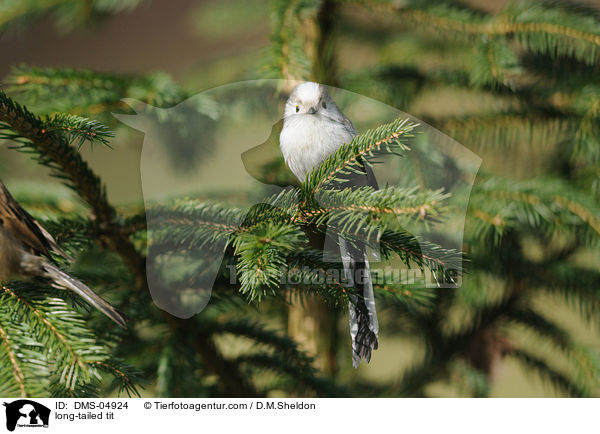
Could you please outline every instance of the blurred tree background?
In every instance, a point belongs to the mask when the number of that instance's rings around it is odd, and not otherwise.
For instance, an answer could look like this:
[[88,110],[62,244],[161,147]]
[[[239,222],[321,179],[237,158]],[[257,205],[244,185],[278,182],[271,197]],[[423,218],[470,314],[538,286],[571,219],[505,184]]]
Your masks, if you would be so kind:
[[[599,395],[600,221],[600,103],[600,5],[570,1],[330,0],[267,1],[1,0],[0,5],[2,98],[0,102],[0,175],[17,199],[78,258],[71,271],[133,318],[128,330],[115,330],[104,317],[59,292],[27,283],[4,282],[0,296],[0,395],[111,395],[122,391],[150,396],[591,396]],[[178,320],[155,307],[144,285],[145,226],[139,169],[142,135],[118,123],[109,113],[127,109],[121,98],[134,98],[165,108],[206,89],[231,82],[258,78],[311,79],[375,98],[427,122],[483,158],[469,204],[463,249],[470,263],[460,288],[433,290],[423,303],[419,292],[378,299],[383,344],[370,363],[355,370],[350,366],[346,319],[340,314],[332,338],[337,366],[335,372],[318,372],[312,359],[288,336],[286,297],[267,297],[259,303],[236,291],[214,295],[205,311],[189,320]],[[44,149],[31,131],[36,127],[53,127],[61,147]],[[15,139],[31,154],[14,152]],[[51,175],[65,175],[68,188]],[[13,101],[27,107],[31,114],[13,105]],[[50,361],[46,348],[59,355]]]

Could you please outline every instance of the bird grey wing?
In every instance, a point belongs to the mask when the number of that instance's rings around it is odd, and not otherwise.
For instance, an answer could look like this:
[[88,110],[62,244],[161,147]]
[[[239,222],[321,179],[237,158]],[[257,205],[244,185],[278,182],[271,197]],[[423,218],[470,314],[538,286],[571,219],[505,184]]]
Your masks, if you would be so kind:
[[344,127],[348,132],[354,136],[358,135],[358,133],[355,127],[350,119],[342,113],[341,112],[342,119],[342,123]]
[[378,190],[379,188],[376,178],[371,166],[364,161],[364,159],[363,158],[362,162],[365,173],[366,181],[366,185],[371,186],[374,190]]
[[10,231],[14,236],[33,252],[37,254],[41,254],[50,257],[50,251],[54,251],[67,259],[72,259],[58,245],[54,239],[28,212],[24,210],[12,196],[3,183],[0,180],[0,224]]
[[[365,186],[370,186],[375,190],[379,189],[375,176],[371,167],[365,160],[361,158],[361,162],[365,174],[363,178],[363,176],[357,176],[352,179],[353,185],[358,187]],[[342,113],[342,122],[344,129],[354,136],[359,135],[355,127],[350,119]]]
[[368,187],[372,187],[374,191],[379,189],[379,187],[375,175],[371,166],[367,163],[363,157],[359,157],[359,163],[362,167],[362,170],[347,174],[345,178],[344,186],[350,186],[353,188]]

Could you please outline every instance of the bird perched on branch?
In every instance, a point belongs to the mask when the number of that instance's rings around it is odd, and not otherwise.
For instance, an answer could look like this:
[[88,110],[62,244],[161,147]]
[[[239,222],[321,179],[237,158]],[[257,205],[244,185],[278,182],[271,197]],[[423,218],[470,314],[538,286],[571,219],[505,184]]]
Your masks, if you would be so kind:
[[[287,100],[284,111],[283,128],[280,135],[280,147],[286,163],[297,178],[303,182],[308,174],[344,143],[348,143],[358,134],[353,124],[339,109],[323,85],[312,82],[306,82],[295,87]],[[355,290],[349,303],[350,334],[351,332],[353,366],[357,368],[362,359],[370,361],[372,350],[378,348],[378,323],[367,252],[365,243],[351,243],[338,235],[338,243],[346,277]],[[368,186],[378,188],[374,175],[370,167],[363,161],[364,174],[353,174],[350,181],[346,186],[353,187]]]
[[61,249],[51,235],[28,213],[19,205],[0,180],[0,281],[23,277],[41,278],[51,281],[54,287],[73,291],[122,327],[126,326],[126,319],[114,307],[81,282],[58,268],[51,256],[51,251],[69,260],[73,259]]

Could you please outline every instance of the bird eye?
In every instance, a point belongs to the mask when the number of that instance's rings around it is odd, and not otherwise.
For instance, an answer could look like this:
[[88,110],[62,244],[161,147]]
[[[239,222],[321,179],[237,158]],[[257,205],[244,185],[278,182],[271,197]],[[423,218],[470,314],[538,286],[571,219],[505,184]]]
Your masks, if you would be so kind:
[[299,107],[300,106],[296,105],[296,112],[299,112]]
[[323,101],[322,104],[323,109],[327,109],[327,106],[325,101]]

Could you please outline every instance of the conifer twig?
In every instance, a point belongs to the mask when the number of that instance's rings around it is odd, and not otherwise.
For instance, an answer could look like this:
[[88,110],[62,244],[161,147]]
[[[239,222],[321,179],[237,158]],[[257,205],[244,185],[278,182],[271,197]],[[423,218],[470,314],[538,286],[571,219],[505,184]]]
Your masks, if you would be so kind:
[[20,150],[36,154],[38,162],[51,168],[54,176],[65,181],[81,197],[90,205],[93,217],[101,242],[110,249],[119,254],[135,275],[139,287],[145,286],[145,261],[128,238],[117,218],[116,209],[108,202],[106,191],[99,178],[91,169],[78,152],[69,143],[63,132],[48,128],[44,121],[10,99],[5,93],[0,91],[0,127],[2,123],[15,134],[9,137],[21,143]]

